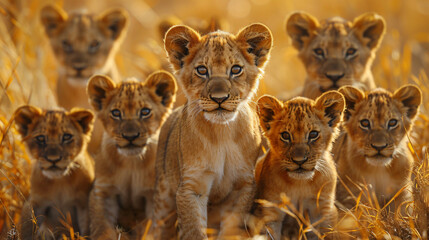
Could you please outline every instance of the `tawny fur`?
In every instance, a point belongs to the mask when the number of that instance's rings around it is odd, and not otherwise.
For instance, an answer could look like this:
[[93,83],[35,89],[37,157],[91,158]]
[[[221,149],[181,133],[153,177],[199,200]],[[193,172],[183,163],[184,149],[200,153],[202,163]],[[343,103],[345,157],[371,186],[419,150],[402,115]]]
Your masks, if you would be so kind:
[[368,90],[373,89],[376,87],[371,70],[371,66],[376,52],[385,32],[385,23],[382,17],[374,13],[366,13],[356,18],[351,22],[338,17],[330,18],[320,22],[314,17],[309,14],[302,12],[296,12],[289,16],[286,26],[287,33],[291,37],[293,46],[299,51],[298,55],[303,63],[307,73],[307,77],[305,81],[301,96],[308,97],[314,99],[319,96],[324,92],[330,90],[335,90],[342,86],[349,85]]
[[[89,194],[94,178],[94,162],[85,149],[91,133],[94,116],[90,111],[73,109],[71,112],[43,110],[30,106],[22,106],[15,112],[15,121],[26,145],[35,161],[33,166],[30,180],[31,184],[30,195],[22,210],[21,225],[21,239],[58,239],[63,235],[70,237],[70,227],[81,236],[89,236],[88,202]],[[65,134],[71,134],[71,139],[64,140]],[[59,168],[51,169],[52,165]]]
[[108,77],[99,75],[92,77],[88,85],[88,93],[92,105],[97,112],[97,116],[101,121],[105,129],[100,153],[95,158],[96,167],[95,172],[96,180],[90,197],[91,239],[118,239],[119,234],[115,228],[121,228],[121,238],[141,239],[144,232],[144,227],[145,220],[150,219],[152,215],[155,180],[155,160],[159,129],[169,114],[173,105],[177,88],[173,76],[167,72],[161,71],[150,75],[146,81],[142,83],[133,80],[129,80],[117,85]]
[[[335,91],[330,91],[323,94],[315,101],[299,97],[283,103],[270,96],[263,96],[258,101],[258,112],[261,126],[270,144],[270,150],[264,158],[258,161],[255,171],[257,190],[255,198],[278,204],[282,203],[281,193],[285,194],[290,200],[293,208],[301,210],[302,217],[308,215],[312,224],[323,218],[322,223],[316,227],[322,234],[327,231],[327,227],[334,227],[337,217],[337,210],[334,205],[337,173],[334,162],[330,153],[333,141],[337,134],[337,127],[341,120],[345,104],[342,95]],[[298,224],[293,224],[296,220],[276,207],[267,207],[256,203],[253,211],[260,221],[255,230],[268,228],[269,234],[275,239],[282,239],[281,236],[290,238],[295,236],[284,236],[287,232],[297,234],[299,230]]]
[[[333,153],[337,165],[339,176],[353,195],[352,197],[342,183],[338,181],[337,194],[338,199],[347,209],[356,206],[356,199],[363,189],[363,194],[359,203],[376,207],[375,200],[383,208],[401,188],[405,188],[397,197],[390,208],[392,212],[404,202],[412,200],[411,176],[413,164],[413,158],[407,145],[408,141],[407,136],[410,132],[421,102],[421,91],[416,87],[409,84],[392,93],[380,88],[366,93],[355,88],[347,86],[340,89],[346,100],[347,108],[343,125],[343,132],[334,145]],[[368,199],[368,190],[370,195],[374,193],[377,199]],[[403,211],[407,204],[402,204]],[[370,122],[366,128],[366,120]]]
[[219,31],[202,36],[187,26],[172,27],[167,33],[165,39],[165,47],[170,61],[175,70],[179,81],[188,99],[187,103],[172,114],[162,128],[158,147],[156,168],[157,174],[154,220],[157,239],[171,239],[176,237],[175,221],[178,221],[180,239],[207,239],[206,228],[220,229],[219,238],[240,233],[246,213],[249,209],[254,189],[253,169],[257,158],[261,153],[261,137],[256,115],[250,102],[258,86],[258,82],[272,46],[272,38],[270,30],[262,24],[254,24],[245,28],[235,35]]
[[[116,81],[120,80],[114,58],[126,33],[126,28],[128,20],[127,13],[121,9],[112,9],[97,16],[90,14],[79,12],[73,13],[69,15],[60,8],[53,5],[48,5],[41,10],[41,20],[51,44],[52,49],[57,60],[59,66],[56,92],[58,105],[67,109],[75,107],[91,108],[86,93],[86,88],[89,78],[95,74],[104,74],[110,76]],[[98,151],[102,136],[102,132],[101,123],[96,122],[93,136],[88,147],[91,153]]]

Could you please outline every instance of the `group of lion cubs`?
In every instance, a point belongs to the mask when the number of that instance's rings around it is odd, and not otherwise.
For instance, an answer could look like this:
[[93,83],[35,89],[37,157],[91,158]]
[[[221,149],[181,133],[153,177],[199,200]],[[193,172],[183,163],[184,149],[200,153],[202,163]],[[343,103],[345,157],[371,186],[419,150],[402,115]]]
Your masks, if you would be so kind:
[[[394,213],[398,208],[405,215],[411,196],[411,170],[414,162],[407,147],[406,135],[411,129],[421,103],[421,92],[416,86],[405,85],[393,93],[375,87],[370,67],[385,30],[384,20],[378,14],[364,14],[350,22],[340,18],[333,18],[321,22],[306,13],[296,12],[288,18],[286,29],[308,73],[301,96],[283,102],[268,94],[259,98],[256,107],[252,102],[273,44],[271,32],[265,25],[256,23],[242,29],[235,35],[220,30],[201,35],[186,25],[169,27],[164,39],[168,59],[187,99],[186,104],[172,111],[177,87],[173,75],[164,71],[155,72],[142,82],[132,79],[119,81],[113,58],[125,34],[128,18],[123,10],[116,9],[97,16],[79,13],[69,15],[56,6],[47,6],[41,10],[41,19],[60,65],[57,93],[59,105],[69,110],[44,110],[28,105],[16,109],[15,123],[35,162],[32,170],[30,199],[23,208],[21,233],[23,239],[57,239],[63,235],[70,236],[70,226],[81,236],[91,235],[91,239],[140,239],[149,223],[155,239],[199,239],[207,239],[207,228],[218,229],[218,238],[266,234],[274,239],[297,236],[299,228],[294,220],[278,208],[256,203],[259,198],[276,204],[282,201],[281,192],[285,194],[294,208],[304,210],[313,224],[319,221],[310,237],[337,237],[330,232],[337,222],[337,206],[343,210],[353,208],[362,189],[371,189],[381,205],[387,203],[400,189],[404,188],[387,209]],[[94,113],[74,106],[89,108],[88,99],[99,123],[94,125]],[[261,151],[267,139],[269,151]],[[369,200],[361,196],[361,205]]]

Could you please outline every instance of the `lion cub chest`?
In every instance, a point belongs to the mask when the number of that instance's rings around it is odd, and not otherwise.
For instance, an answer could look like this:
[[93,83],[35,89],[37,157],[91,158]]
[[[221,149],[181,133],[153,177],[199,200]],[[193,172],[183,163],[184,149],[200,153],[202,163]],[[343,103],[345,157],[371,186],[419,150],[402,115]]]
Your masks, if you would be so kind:
[[246,159],[246,155],[243,148],[242,150],[239,145],[230,139],[217,146],[212,146],[205,149],[208,164],[206,168],[206,171],[213,175],[213,181],[209,197],[209,201],[211,204],[215,204],[226,198],[240,179],[244,177],[252,177],[252,164]]
[[127,209],[143,210],[147,201],[147,199],[152,197],[155,181],[154,170],[154,166],[149,166],[144,164],[145,162],[140,159],[136,158],[129,158],[125,166],[117,171],[114,178],[116,182],[115,185],[116,199],[120,208]]

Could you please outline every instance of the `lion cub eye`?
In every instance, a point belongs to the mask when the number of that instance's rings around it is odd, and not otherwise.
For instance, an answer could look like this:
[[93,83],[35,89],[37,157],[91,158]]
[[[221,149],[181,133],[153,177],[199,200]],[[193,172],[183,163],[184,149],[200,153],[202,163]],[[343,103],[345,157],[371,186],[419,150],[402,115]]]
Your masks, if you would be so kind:
[[100,42],[96,40],[92,41],[88,48],[88,52],[91,53],[96,53],[98,50],[100,46]]
[[290,134],[287,132],[282,132],[281,135],[281,140],[285,142],[290,142],[291,138],[290,139]]
[[324,52],[322,48],[317,48],[313,50],[313,51],[317,57],[324,58]]
[[197,74],[204,77],[208,76],[208,70],[205,66],[201,65],[196,68]]
[[241,73],[242,71],[242,67],[238,65],[234,65],[231,69],[231,75],[237,75]]
[[147,108],[142,108],[140,112],[140,118],[145,118],[147,117],[151,114],[151,110]]
[[314,130],[310,132],[308,138],[310,141],[312,140],[316,140],[314,139],[318,138],[319,134],[319,132]]
[[117,109],[113,109],[111,112],[111,116],[116,119],[120,119],[121,117],[121,111]]
[[40,144],[45,144],[45,136],[43,135],[39,135],[35,137],[36,141]]
[[368,119],[364,119],[360,121],[360,126],[365,129],[369,129],[370,127],[370,121]]
[[390,119],[388,122],[388,129],[392,129],[396,127],[398,124],[398,120],[394,119]]
[[351,57],[355,55],[357,51],[355,48],[349,48],[346,52],[346,57]]
[[62,45],[64,52],[68,53],[72,53],[73,52],[73,48],[71,44],[71,43],[66,40],[65,39],[62,43]]
[[65,133],[62,138],[62,142],[66,142],[71,140],[73,136],[71,134]]

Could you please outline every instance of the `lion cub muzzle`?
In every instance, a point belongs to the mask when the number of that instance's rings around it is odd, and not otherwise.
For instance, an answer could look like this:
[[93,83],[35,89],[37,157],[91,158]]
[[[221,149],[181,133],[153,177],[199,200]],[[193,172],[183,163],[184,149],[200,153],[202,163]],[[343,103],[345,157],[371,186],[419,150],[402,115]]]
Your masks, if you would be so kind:
[[346,67],[347,67],[343,60],[334,58],[336,59],[328,59],[323,65],[321,71],[324,79],[326,77],[329,82],[330,83],[322,84],[321,87],[320,91],[325,92],[329,90],[337,89],[338,87],[342,85],[339,83],[341,79],[343,79],[346,74]]
[[208,96],[211,100],[219,105],[219,107],[214,110],[223,109],[230,110],[223,107],[222,108],[222,104],[230,98],[230,91],[231,85],[230,81],[222,77],[214,77],[208,82],[207,86],[208,90]]

